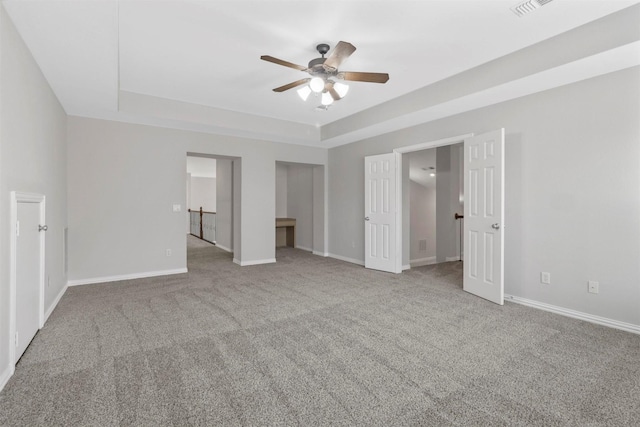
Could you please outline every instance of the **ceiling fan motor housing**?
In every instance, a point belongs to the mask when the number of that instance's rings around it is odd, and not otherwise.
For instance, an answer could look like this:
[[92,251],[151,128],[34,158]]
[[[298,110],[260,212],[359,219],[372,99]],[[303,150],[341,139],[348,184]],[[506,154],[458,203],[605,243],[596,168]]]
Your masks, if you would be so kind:
[[311,60],[308,65],[309,69],[320,68],[321,68],[324,63],[326,59],[327,58],[316,58],[312,60]]
[[333,76],[337,74],[337,70],[333,69],[333,70],[325,68],[324,65],[326,58],[317,58],[310,61],[308,65],[308,69],[306,70],[310,75],[325,78]]
[[311,75],[315,77],[320,77],[325,78],[333,76],[337,73],[337,70],[333,70],[325,68],[324,65],[326,58],[324,57],[330,49],[330,45],[322,43],[316,46],[317,51],[323,56],[320,58],[316,58],[312,60],[308,63],[308,67],[307,72]]

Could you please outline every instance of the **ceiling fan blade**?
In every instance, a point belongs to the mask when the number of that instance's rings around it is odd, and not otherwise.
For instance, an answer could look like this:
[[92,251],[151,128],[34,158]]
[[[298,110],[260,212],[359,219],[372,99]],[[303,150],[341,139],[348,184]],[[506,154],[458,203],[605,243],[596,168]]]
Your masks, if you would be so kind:
[[347,42],[340,41],[334,48],[330,55],[323,64],[326,70],[327,68],[334,69],[338,69],[342,62],[348,58],[356,49],[353,45]]
[[260,59],[280,65],[295,69],[302,71],[308,70],[307,69],[307,67],[296,64],[286,61],[267,55],[263,55]]
[[386,73],[380,73],[358,72],[350,72],[347,71],[343,72],[339,72],[336,77],[342,79],[349,81],[371,82],[374,83],[386,83],[389,79],[389,75]]
[[310,81],[310,78],[305,78],[282,86],[277,88],[273,89],[274,92],[283,92],[287,90],[291,89],[304,84]]

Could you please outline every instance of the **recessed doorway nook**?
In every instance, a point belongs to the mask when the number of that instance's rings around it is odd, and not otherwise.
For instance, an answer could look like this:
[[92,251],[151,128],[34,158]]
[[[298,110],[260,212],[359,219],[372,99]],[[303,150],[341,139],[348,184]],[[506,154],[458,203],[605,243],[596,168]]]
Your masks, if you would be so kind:
[[321,165],[276,161],[276,192],[275,214],[276,222],[276,247],[285,247],[289,246],[310,252],[316,255],[327,256],[326,234],[326,221],[325,166]]

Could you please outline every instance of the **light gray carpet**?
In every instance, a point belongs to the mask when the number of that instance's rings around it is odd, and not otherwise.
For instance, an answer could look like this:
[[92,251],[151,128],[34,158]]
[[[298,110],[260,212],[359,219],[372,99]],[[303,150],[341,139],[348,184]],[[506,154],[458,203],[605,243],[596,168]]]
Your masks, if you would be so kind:
[[352,264],[315,256],[296,249],[278,249],[276,264],[246,267],[234,266],[228,253],[189,237],[189,274],[70,288],[17,367],[16,373],[0,395],[0,425],[87,425],[104,426],[127,425],[280,425],[323,426],[462,425],[619,426],[640,424],[640,336],[599,326],[508,303],[502,308],[461,291],[461,266],[459,262],[416,268],[400,275],[373,272]]

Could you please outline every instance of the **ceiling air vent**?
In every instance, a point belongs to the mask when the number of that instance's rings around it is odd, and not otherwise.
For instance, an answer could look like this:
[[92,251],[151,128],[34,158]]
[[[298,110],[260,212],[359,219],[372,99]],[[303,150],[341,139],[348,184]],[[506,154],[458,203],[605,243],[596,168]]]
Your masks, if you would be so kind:
[[521,17],[551,2],[553,0],[526,0],[515,6],[510,9],[518,16]]

